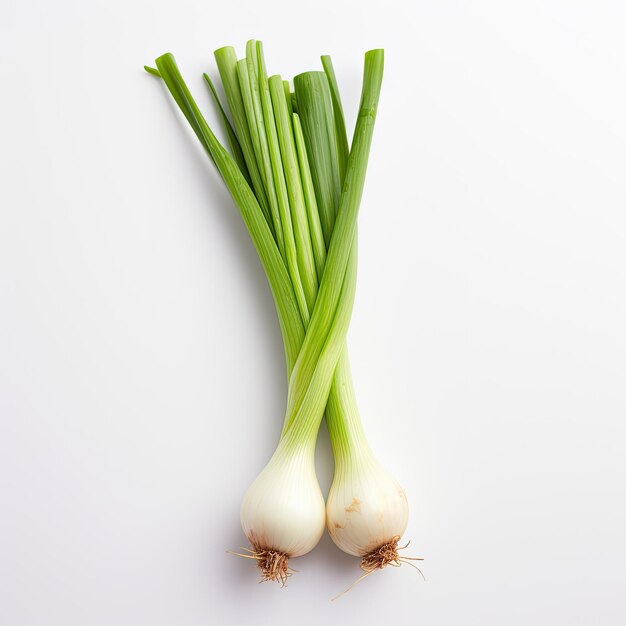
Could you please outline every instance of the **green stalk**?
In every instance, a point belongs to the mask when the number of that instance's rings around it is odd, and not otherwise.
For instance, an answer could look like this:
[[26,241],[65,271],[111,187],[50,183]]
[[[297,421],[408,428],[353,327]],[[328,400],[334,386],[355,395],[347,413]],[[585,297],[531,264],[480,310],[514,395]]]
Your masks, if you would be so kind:
[[304,134],[308,155],[316,154],[316,158],[310,160],[311,171],[325,243],[329,246],[340,198],[341,186],[339,180],[339,172],[331,96],[327,78],[323,72],[307,72],[294,77],[294,84],[298,111]]
[[[288,447],[314,446],[319,428],[328,399],[337,364],[344,349],[347,332],[351,317],[356,287],[356,263],[349,261],[339,295],[339,302],[318,356],[316,364],[301,402],[296,410],[286,420],[281,441]],[[350,256],[356,260],[355,256]]]
[[167,53],[156,60],[158,72],[200,141],[215,163],[237,205],[259,255],[271,288],[278,314],[285,350],[288,372],[293,368],[304,336],[304,327],[291,280],[259,203],[234,159],[223,147],[212,132],[193,99],[179,71],[172,53]]
[[289,113],[289,117],[291,118],[294,112],[293,108],[293,104],[291,96],[289,81],[283,79],[283,85],[285,98]]
[[281,255],[285,258],[285,249],[284,236],[273,173],[267,138],[258,89],[258,83],[255,66],[251,65],[255,74],[250,74],[250,65],[247,58],[237,62],[237,73],[250,135],[258,169],[260,173],[270,209],[271,219],[274,229],[275,236]]
[[313,307],[317,294],[318,284],[308,219],[307,212],[301,180],[289,110],[287,104],[283,82],[280,76],[276,75],[269,78],[268,82],[274,113],[287,189],[298,264],[298,269],[307,303],[307,313]]
[[[353,243],[356,232],[356,222],[364,185],[383,73],[383,50],[373,50],[366,53],[362,94],[352,146],[347,165],[345,181],[341,195],[338,214],[332,234],[323,276],[302,347],[290,378],[287,410],[287,414],[291,416],[286,423],[287,430],[301,408],[311,381],[315,375],[318,360],[326,342],[325,331],[337,312],[342,284],[339,280],[346,272],[349,256],[357,254]],[[339,358],[344,340],[336,356]],[[332,380],[332,376],[328,381],[328,391]]]
[[338,165],[341,184],[343,184],[349,151],[347,136],[342,104],[332,61],[330,55],[323,55],[321,59],[325,74],[328,80],[334,115],[333,115],[338,158]]
[[245,177],[247,181],[251,184],[251,180],[242,150],[235,131],[229,119],[221,102],[216,89],[211,79],[207,73],[204,73],[203,76],[208,86],[213,99],[218,109],[223,126],[228,138],[229,144],[231,149],[231,153]]
[[366,456],[370,451],[370,447],[366,437],[361,420],[353,384],[347,348],[344,349],[338,361],[326,408],[326,423],[334,454],[335,464],[339,472],[359,455]]
[[[344,344],[334,375],[326,407],[326,419],[338,469],[359,454],[368,452],[369,446],[361,422],[351,375],[347,348]],[[329,57],[321,57],[329,80],[338,155],[337,163],[339,184],[343,184],[345,173],[341,168],[342,161],[346,165],[349,151],[341,100]],[[296,140],[300,152],[306,161],[302,164],[301,173],[304,181],[309,173],[308,160],[298,116],[294,115],[294,128]],[[311,228],[313,242],[318,232],[318,244],[323,252],[315,256],[318,262],[318,276],[322,275],[325,262],[325,248],[321,228],[317,229]],[[310,145],[323,146],[327,136],[324,132],[321,137],[311,138]],[[350,261],[356,276],[356,236],[355,238],[355,249],[351,255]],[[318,154],[313,154],[312,159],[320,158]],[[318,106],[324,106],[323,100]]]
[[306,326],[309,319],[309,314],[305,292],[300,276],[299,270],[296,244],[291,216],[289,201],[278,136],[265,66],[261,41],[256,41],[256,53],[258,84],[263,116],[277,195],[285,249],[285,257],[288,270],[291,277],[303,322]]
[[[352,379],[347,347],[345,346],[337,365],[326,408],[326,422],[335,456],[335,463],[339,472],[357,455],[369,453],[370,449],[361,421]],[[324,55],[321,59],[329,84],[333,106],[333,112],[340,178],[340,182],[343,186],[349,150],[342,103],[330,55]],[[354,256],[356,265],[356,235]]]
[[[308,313],[303,317],[300,302],[270,229],[257,200],[232,156],[222,147],[206,123],[181,77],[172,55],[166,54],[156,60],[159,73],[198,137],[216,164],[239,208],[264,266],[274,297],[282,331],[288,369],[291,373],[287,411],[283,433],[284,445],[300,445],[306,437],[312,438],[317,432],[330,391],[336,366],[344,349],[346,335],[352,309],[356,279],[356,223],[374,125],[383,71],[383,54],[380,49],[366,53],[362,97],[338,213],[332,235],[323,275],[306,334],[304,330]],[[267,103],[263,104],[267,127]],[[265,72],[263,67],[259,78],[264,79]]]
[[305,199],[313,252],[314,256],[318,283],[321,281],[326,260],[326,248],[319,215],[313,182],[312,180],[303,133],[298,113],[293,114],[294,137],[297,150],[299,167],[304,197]]
[[241,93],[236,68],[237,61],[234,48],[227,46],[214,51],[214,55],[236,132],[245,160],[256,198],[272,232],[273,228],[268,201],[265,192],[261,176],[257,166]]

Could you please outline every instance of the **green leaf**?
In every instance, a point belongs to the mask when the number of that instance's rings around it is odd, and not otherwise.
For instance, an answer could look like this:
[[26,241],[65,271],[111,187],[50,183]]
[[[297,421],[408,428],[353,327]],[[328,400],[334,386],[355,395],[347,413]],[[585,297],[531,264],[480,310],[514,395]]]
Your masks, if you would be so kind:
[[214,55],[234,125],[252,183],[252,188],[269,226],[272,231],[273,226],[268,202],[263,185],[262,179],[257,166],[243,103],[237,75],[237,61],[234,48],[227,46],[214,51]]
[[294,82],[298,111],[304,134],[307,152],[310,157],[311,173],[316,195],[322,228],[327,248],[333,231],[341,189],[331,96],[327,78],[323,72],[306,72],[295,77]]
[[329,55],[323,55],[321,59],[324,70],[328,80],[333,108],[333,113],[340,179],[343,185],[349,152],[349,148],[342,105],[338,86],[331,58]]
[[[344,279],[352,275],[348,262],[351,255],[356,255],[355,237],[358,212],[363,191],[382,80],[384,55],[382,50],[373,50],[366,53],[362,94],[352,145],[347,165],[345,181],[341,195],[339,209],[332,234],[323,276],[302,347],[290,378],[287,413],[290,417],[286,420],[285,433],[290,429],[300,412],[312,386],[318,384],[317,378],[324,375],[325,369],[318,367],[323,354],[337,354],[337,360],[342,352],[345,335],[333,334],[330,329],[342,327],[340,321],[351,314],[351,306],[344,310],[341,295],[344,285]],[[325,382],[327,386],[324,402],[326,402],[332,381],[331,377]],[[349,295],[352,286],[347,284],[344,292]],[[338,348],[332,342],[341,342]]]
[[297,253],[285,176],[280,150],[278,135],[274,117],[273,105],[271,100],[261,41],[257,43],[257,70],[259,93],[261,102],[266,133],[277,195],[284,240],[286,265],[290,274],[304,325],[308,322],[309,314],[305,293],[299,273]]
[[235,131],[223,107],[213,83],[207,73],[204,73],[203,76],[208,86],[213,99],[218,109],[223,126],[228,138],[229,144],[231,148],[231,152],[247,181],[251,184],[251,180],[242,150]]
[[322,279],[326,258],[326,248],[319,215],[306,147],[300,120],[298,114],[293,113],[293,122],[295,142],[297,150],[300,173],[304,197],[305,198],[309,228],[315,261],[316,272],[318,283]]
[[290,115],[285,94],[283,82],[280,76],[271,76],[268,81],[278,136],[282,163],[287,188],[291,219],[294,236],[299,276],[302,283],[307,305],[307,314],[316,300],[318,283],[313,252],[309,230],[309,224],[297,157]]
[[293,368],[304,334],[304,329],[291,280],[265,217],[256,197],[232,156],[223,147],[210,129],[192,97],[179,71],[173,55],[168,53],[155,60],[161,77],[204,147],[212,158],[234,199],[259,255],[271,288],[278,314],[285,350],[288,372]]

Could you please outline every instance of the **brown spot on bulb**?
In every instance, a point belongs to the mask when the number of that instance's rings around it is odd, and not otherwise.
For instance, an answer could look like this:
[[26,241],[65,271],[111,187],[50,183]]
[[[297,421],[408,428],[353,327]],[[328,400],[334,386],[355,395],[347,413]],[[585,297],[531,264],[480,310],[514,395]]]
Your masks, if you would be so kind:
[[360,500],[353,498],[351,504],[347,507],[345,508],[346,512],[360,512]]

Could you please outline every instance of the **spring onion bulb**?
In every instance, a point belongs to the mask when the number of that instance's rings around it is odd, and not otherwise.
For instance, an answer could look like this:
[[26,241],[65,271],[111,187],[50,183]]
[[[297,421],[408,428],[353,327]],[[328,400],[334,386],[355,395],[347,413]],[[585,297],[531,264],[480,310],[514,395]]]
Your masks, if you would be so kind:
[[[356,406],[348,362],[346,339],[356,288],[357,248],[356,227],[383,74],[383,50],[372,50],[366,54],[362,93],[351,149],[348,144],[340,99],[330,57],[322,57],[324,72],[307,72],[294,78],[294,93],[280,76],[267,76],[261,43],[251,39],[246,46],[246,58],[239,60],[231,46],[214,52],[228,106],[223,106],[209,77],[204,75],[229,142],[230,152],[217,139],[198,108],[170,53],[156,59],[156,69],[145,68],[164,82],[228,187],[247,227],[265,271],[274,298],[284,345],[289,385],[281,439],[269,461],[245,493],[240,512],[242,528],[251,546],[243,556],[257,560],[263,579],[284,582],[290,574],[289,559],[308,553],[318,543],[326,526],[336,544],[347,553],[362,557],[362,569],[377,569],[397,559],[397,542],[407,526],[408,512],[405,493],[374,458],[364,434]],[[325,413],[336,461],[335,476],[326,505],[317,480],[314,463],[315,441]]]
[[251,546],[250,555],[257,560],[264,579],[284,582],[289,574],[289,558],[305,555],[316,546],[323,534],[325,525],[325,502],[316,475],[313,456],[314,448],[311,444],[291,451],[280,443],[272,458],[248,489],[243,499],[240,514],[242,528]]
[[[366,439],[357,410],[351,384],[347,382],[341,386],[338,392],[339,397],[331,395],[327,412],[327,422],[335,456],[335,471],[327,501],[327,529],[334,543],[346,553],[361,557],[361,568],[367,573],[382,568],[391,563],[399,563],[398,543],[406,528],[408,520],[408,504],[405,492],[396,480],[376,459]],[[336,381],[341,385],[342,381],[351,381],[348,359],[343,357],[337,366]]]

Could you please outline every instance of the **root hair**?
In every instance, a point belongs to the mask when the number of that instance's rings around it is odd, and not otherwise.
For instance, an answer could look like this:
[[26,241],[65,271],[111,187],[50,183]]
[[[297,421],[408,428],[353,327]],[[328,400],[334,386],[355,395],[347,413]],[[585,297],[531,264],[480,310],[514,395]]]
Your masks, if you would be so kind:
[[423,572],[411,561],[419,561],[423,560],[422,558],[405,556],[399,554],[399,550],[402,550],[409,546],[410,541],[405,546],[397,547],[401,536],[395,536],[389,541],[363,556],[361,562],[360,567],[365,573],[362,575],[345,590],[331,600],[333,601],[347,593],[357,584],[376,571],[380,570],[389,565],[399,567],[403,563],[409,565],[418,571],[425,581]]
[[228,553],[245,558],[255,559],[261,572],[261,580],[258,582],[274,581],[278,582],[282,587],[286,586],[287,579],[291,576],[292,571],[289,567],[289,556],[281,552],[271,549],[252,544],[250,548],[239,548],[250,554],[244,554],[230,551]]

